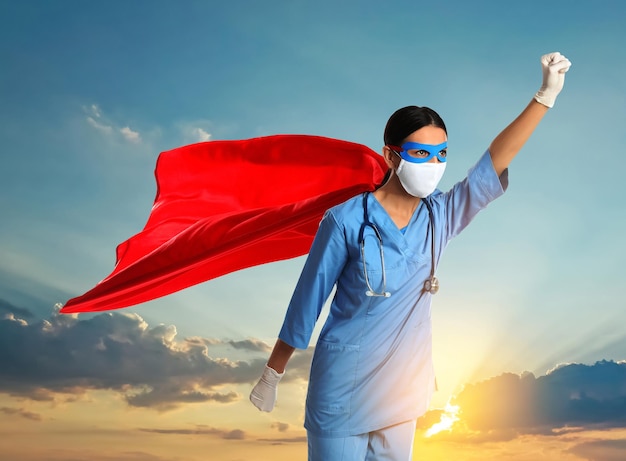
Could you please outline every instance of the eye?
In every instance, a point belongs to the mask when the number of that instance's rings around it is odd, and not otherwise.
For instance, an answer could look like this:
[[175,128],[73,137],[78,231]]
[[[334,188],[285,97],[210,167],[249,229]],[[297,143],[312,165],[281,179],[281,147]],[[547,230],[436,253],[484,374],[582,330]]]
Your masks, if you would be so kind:
[[447,157],[447,149],[448,148],[444,149],[439,152],[439,156],[443,157]]
[[424,150],[410,150],[409,153],[412,157],[421,158],[425,158],[429,156],[430,154],[428,151]]

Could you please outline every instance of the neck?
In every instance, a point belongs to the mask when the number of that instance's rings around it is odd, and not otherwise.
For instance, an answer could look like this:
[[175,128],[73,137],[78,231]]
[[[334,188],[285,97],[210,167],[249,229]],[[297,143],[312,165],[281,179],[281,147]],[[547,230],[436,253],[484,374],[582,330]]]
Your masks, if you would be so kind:
[[390,215],[395,216],[401,219],[406,218],[410,218],[420,203],[420,198],[412,196],[405,191],[396,175],[393,175],[386,183],[373,193],[376,198],[383,207]]

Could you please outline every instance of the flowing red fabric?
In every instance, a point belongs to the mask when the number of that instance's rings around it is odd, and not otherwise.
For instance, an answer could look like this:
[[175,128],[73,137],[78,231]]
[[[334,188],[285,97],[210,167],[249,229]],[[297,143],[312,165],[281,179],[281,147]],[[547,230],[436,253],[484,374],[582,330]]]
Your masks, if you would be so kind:
[[86,293],[70,300],[61,309],[62,313],[92,312],[127,307],[151,300],[240,269],[306,254],[325,210],[361,192],[374,189],[382,180],[387,168],[382,156],[362,145],[323,137],[300,135],[279,135],[236,141],[213,141],[184,146],[160,154],[156,167],[157,195],[144,230],[117,246],[115,268],[111,274]]

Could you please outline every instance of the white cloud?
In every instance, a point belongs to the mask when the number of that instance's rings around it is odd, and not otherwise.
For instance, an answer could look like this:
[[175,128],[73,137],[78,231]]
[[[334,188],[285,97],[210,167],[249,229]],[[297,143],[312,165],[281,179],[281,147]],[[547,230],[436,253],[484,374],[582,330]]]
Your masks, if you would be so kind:
[[95,104],[92,104],[90,108],[91,111],[94,116],[98,118],[101,117],[101,112],[99,106]]
[[118,132],[126,141],[137,144],[143,141],[142,140],[140,133],[131,129],[128,125],[124,126],[103,115],[101,108],[96,104],[92,104],[89,106],[83,106],[83,111],[87,114],[86,121],[94,128],[107,136],[111,136]]
[[[81,106],[87,121],[91,126],[104,135],[111,137],[112,140],[123,141],[134,144],[150,145],[151,141],[162,136],[158,128],[141,133],[129,126],[127,121],[117,118],[110,117],[101,108],[98,104],[93,104]],[[194,120],[176,123],[176,127],[179,134],[183,138],[180,144],[188,144],[211,141],[214,136],[211,129],[212,124],[209,120],[203,119],[198,119]]]
[[113,128],[110,126],[99,122],[90,116],[87,116],[87,121],[91,126],[95,128],[99,131],[105,134],[109,135],[113,132]]
[[192,134],[197,137],[197,141],[202,142],[209,141],[212,135],[203,129],[198,127],[199,128],[193,128],[192,130]]
[[126,140],[131,141],[129,142],[137,143],[141,142],[141,138],[139,133],[130,129],[129,127],[124,127],[119,130]]
[[183,143],[187,144],[191,143],[204,142],[210,141],[213,136],[209,129],[211,126],[211,122],[207,120],[195,120],[193,121],[187,121],[178,123],[178,128],[183,137]]

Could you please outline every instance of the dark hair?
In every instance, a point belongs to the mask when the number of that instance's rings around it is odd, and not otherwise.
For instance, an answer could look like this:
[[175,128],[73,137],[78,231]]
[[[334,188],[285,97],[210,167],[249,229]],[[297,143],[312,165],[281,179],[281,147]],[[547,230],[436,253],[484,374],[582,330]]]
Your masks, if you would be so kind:
[[415,131],[425,126],[435,126],[443,129],[447,133],[445,125],[441,117],[433,110],[427,107],[409,106],[397,110],[392,114],[388,121],[384,131],[384,141],[385,145],[393,145],[400,146],[405,138]]

